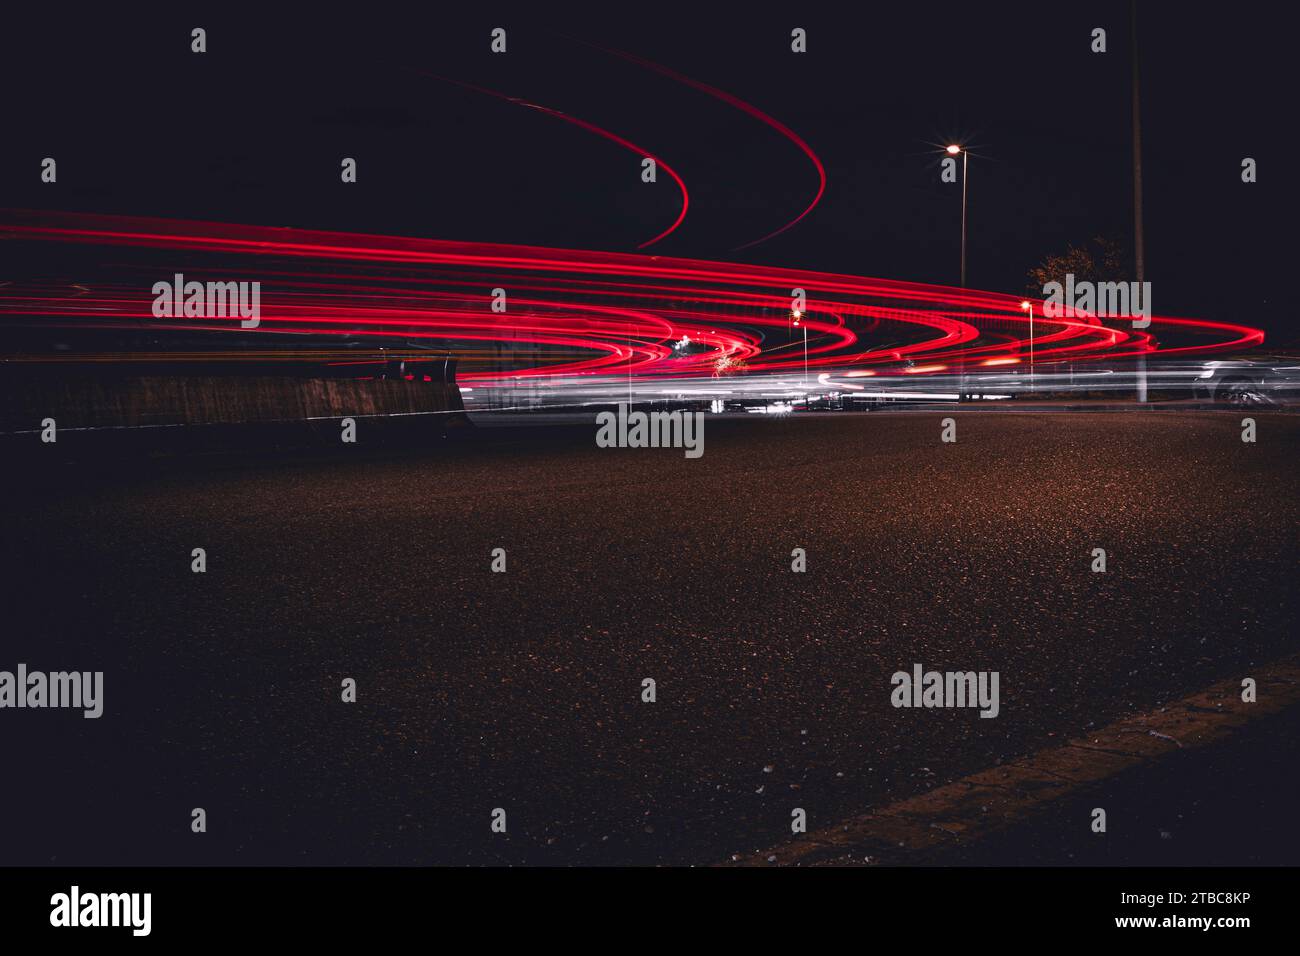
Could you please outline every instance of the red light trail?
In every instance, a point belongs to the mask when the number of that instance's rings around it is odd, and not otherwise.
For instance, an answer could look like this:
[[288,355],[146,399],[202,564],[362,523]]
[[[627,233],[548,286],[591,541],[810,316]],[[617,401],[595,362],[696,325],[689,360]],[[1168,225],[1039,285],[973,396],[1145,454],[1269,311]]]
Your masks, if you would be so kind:
[[674,221],[663,231],[638,245],[637,249],[643,249],[657,243],[675,231],[685,219],[689,206],[689,194],[682,177],[660,157],[612,132],[587,121],[555,109],[530,102],[526,100],[459,80],[419,71],[421,75],[437,79],[486,95],[537,111],[575,125],[621,146],[644,158],[652,159],[658,169],[662,169],[673,179],[681,194],[680,210]]
[[[800,321],[808,334],[806,363],[810,369],[844,371],[849,377],[932,374],[1028,363],[1028,321],[1019,296],[784,268],[598,251],[409,238],[202,222],[44,212],[0,211],[0,236],[13,240],[158,250],[115,270],[107,281],[12,283],[0,288],[0,314],[14,325],[225,332],[247,336],[310,335],[402,341],[454,352],[473,342],[529,349],[534,362],[506,369],[467,365],[459,380],[484,385],[540,376],[700,377],[738,369],[752,373],[803,368],[803,340],[789,329],[793,289],[804,289],[808,300]],[[1155,316],[1146,331],[1134,331],[1127,319],[1106,323],[1094,316],[1049,318],[1035,314],[1034,361],[1038,367],[1140,356],[1178,356],[1238,350],[1263,342],[1262,330],[1200,319]],[[237,321],[153,317],[151,283],[182,269],[191,274],[262,282],[262,320],[257,330],[240,329]],[[493,288],[507,290],[506,312],[491,311]],[[1158,343],[1160,335],[1176,341],[1167,347]]]
[[825,169],[820,159],[808,144],[787,126],[751,104],[725,91],[683,75],[657,63],[624,51],[599,46],[586,41],[578,40],[587,45],[652,70],[683,84],[701,91],[757,119],[774,129],[800,149],[812,163],[818,175],[819,181],[815,195],[805,208],[795,217],[777,229],[759,238],[735,247],[735,252],[757,245],[785,232],[805,218],[821,200],[825,191],[827,180]]

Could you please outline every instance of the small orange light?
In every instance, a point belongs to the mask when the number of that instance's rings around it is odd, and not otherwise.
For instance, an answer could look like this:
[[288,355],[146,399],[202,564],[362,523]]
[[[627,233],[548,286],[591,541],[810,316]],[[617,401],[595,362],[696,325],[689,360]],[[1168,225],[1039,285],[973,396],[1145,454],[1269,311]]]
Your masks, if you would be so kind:
[[947,146],[946,151],[951,155],[958,155],[961,151],[961,147],[955,144]]

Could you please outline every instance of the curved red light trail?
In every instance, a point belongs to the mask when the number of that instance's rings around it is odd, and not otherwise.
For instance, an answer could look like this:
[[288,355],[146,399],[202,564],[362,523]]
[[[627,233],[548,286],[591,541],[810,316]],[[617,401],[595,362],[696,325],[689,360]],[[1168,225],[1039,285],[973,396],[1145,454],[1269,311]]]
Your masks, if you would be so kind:
[[680,175],[659,156],[644,149],[616,134],[590,122],[555,109],[537,104],[493,90],[458,80],[433,74],[417,71],[421,75],[436,79],[537,111],[575,125],[632,151],[644,158],[650,158],[673,179],[681,193],[681,207],[675,220],[664,230],[650,239],[638,244],[637,249],[644,249],[659,242],[677,229],[685,219],[689,205],[689,194],[684,181]]
[[627,52],[594,44],[587,41],[579,41],[602,51],[622,58],[701,91],[734,107],[757,119],[774,129],[800,149],[814,165],[819,179],[818,187],[813,198],[797,216],[779,228],[759,238],[735,247],[733,251],[743,250],[759,244],[785,232],[802,220],[818,205],[824,194],[827,181],[824,165],[808,144],[792,130],[773,117],[747,102],[725,91],[679,73],[652,61]]
[[[847,377],[930,374],[1019,364],[1028,359],[1027,318],[1019,296],[792,269],[609,252],[340,233],[243,225],[60,213],[0,211],[0,235],[8,239],[158,250],[141,261],[116,270],[108,282],[10,284],[0,288],[0,314],[15,322],[43,325],[219,331],[247,336],[305,334],[419,342],[451,351],[468,342],[544,347],[536,362],[509,369],[466,367],[459,379],[486,385],[539,376],[619,376],[696,377],[738,367],[754,373],[804,367],[802,328],[808,332],[807,366],[843,372]],[[1263,342],[1262,330],[1206,320],[1155,316],[1147,331],[1133,330],[1128,319],[1106,324],[1094,316],[1047,318],[1034,315],[1036,365],[1237,350]],[[200,281],[261,281],[261,326],[243,331],[236,319],[154,318],[152,283],[171,280],[174,271]],[[805,289],[808,303],[797,331],[790,322],[793,289]],[[491,288],[507,290],[507,312],[491,312]],[[692,342],[687,351],[674,347],[685,336]],[[1165,348],[1156,336],[1177,340]]]

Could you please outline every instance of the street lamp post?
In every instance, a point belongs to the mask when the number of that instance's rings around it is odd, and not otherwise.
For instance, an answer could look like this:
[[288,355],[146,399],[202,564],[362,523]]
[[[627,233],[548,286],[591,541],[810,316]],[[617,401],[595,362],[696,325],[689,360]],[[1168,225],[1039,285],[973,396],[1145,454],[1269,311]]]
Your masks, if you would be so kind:
[[803,329],[804,335],[804,354],[805,376],[804,375],[805,387],[808,383],[808,346],[807,329],[806,325]]
[[1035,392],[1034,369],[1034,336],[1033,313],[1032,303],[1027,300],[1021,302],[1021,309],[1028,311],[1029,325],[1029,344],[1030,366],[1030,388],[1031,392]]
[[[956,144],[951,144],[945,149],[949,155],[954,156],[960,153],[963,158],[962,183],[961,247],[960,270],[960,283],[962,288],[966,288],[966,231],[967,209],[968,157],[968,152],[964,147]],[[965,391],[965,366],[963,361],[959,376],[958,402],[960,402]]]
[[966,241],[968,162],[968,152],[963,146],[952,144],[945,148],[949,155],[955,156],[960,153],[963,158],[962,185],[961,249],[961,256],[960,283],[962,288],[966,288]]
[[[804,384],[806,388],[808,384],[808,350],[807,327],[802,325],[804,344]],[[801,312],[797,309],[793,309],[792,314],[795,326],[801,326]]]

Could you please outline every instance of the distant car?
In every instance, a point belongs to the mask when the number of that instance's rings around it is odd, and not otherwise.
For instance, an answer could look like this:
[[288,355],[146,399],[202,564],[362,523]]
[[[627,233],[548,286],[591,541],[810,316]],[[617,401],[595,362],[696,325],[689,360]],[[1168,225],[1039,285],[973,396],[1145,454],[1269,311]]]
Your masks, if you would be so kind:
[[1260,360],[1235,360],[1207,362],[1193,384],[1194,396],[1214,402],[1236,406],[1266,406],[1294,402],[1300,395],[1300,359],[1271,356]]

